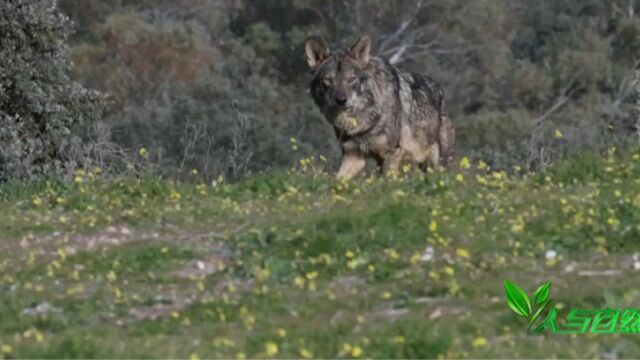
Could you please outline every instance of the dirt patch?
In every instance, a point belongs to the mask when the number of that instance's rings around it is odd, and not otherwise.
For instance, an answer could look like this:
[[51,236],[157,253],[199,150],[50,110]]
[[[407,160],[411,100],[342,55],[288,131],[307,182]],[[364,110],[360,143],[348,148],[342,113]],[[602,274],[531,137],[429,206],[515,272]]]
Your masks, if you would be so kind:
[[172,314],[176,314],[180,311],[185,309],[193,303],[193,301],[178,300],[168,303],[160,303],[148,306],[130,308],[128,321],[121,319],[117,321],[118,325],[123,325],[132,322],[138,322],[148,320],[158,320],[156,319],[172,316]]

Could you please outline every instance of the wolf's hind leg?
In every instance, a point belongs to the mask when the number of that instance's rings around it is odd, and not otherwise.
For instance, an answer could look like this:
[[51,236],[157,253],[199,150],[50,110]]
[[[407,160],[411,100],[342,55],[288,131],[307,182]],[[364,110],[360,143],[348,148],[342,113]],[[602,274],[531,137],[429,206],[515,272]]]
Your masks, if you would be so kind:
[[440,145],[437,141],[430,146],[428,150],[429,152],[429,165],[435,170],[439,168],[440,164]]
[[455,128],[446,110],[442,109],[441,122],[439,134],[439,139],[441,162],[444,167],[448,167],[451,163],[453,159],[455,144]]
[[440,148],[437,142],[427,147],[427,151],[428,156],[421,162],[417,164],[420,170],[427,172],[430,167],[433,171],[441,168],[442,162],[440,158]]

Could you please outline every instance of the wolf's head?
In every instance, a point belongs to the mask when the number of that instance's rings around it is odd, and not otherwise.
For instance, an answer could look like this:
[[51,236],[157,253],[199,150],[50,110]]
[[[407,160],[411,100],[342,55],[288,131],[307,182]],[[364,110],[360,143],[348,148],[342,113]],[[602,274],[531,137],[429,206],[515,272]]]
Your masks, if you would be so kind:
[[363,36],[345,51],[332,53],[322,39],[312,36],[305,41],[305,50],[308,64],[314,74],[311,84],[311,92],[314,100],[330,121],[340,118],[340,114],[354,114],[360,112],[368,106],[372,100],[369,89],[370,74],[367,70],[370,60],[371,42],[369,36]]

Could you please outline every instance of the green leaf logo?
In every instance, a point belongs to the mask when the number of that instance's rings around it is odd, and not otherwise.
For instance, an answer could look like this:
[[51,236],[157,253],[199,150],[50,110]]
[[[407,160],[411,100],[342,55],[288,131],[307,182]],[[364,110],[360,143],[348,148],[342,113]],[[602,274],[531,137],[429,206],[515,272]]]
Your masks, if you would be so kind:
[[537,290],[535,291],[532,302],[526,293],[519,287],[515,284],[505,279],[504,285],[507,303],[510,308],[518,315],[528,319],[528,324],[527,331],[530,332],[537,319],[551,307],[552,301],[550,298],[551,282],[546,282],[539,286]]
[[535,291],[534,296],[534,304],[538,306],[541,305],[549,299],[551,284],[551,282],[546,282],[543,284]]
[[528,319],[531,314],[532,308],[531,302],[529,298],[525,292],[515,284],[505,279],[504,284],[508,306],[517,314]]
[[528,327],[531,328],[537,318],[551,306],[552,301],[551,299],[547,299],[546,301],[541,304],[540,305],[534,313],[529,320]]

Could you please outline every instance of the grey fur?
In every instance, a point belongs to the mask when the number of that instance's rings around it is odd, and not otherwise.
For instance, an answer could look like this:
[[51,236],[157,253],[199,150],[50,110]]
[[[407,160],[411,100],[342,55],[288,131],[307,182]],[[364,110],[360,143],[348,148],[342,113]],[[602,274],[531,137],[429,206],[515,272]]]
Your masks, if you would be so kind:
[[347,178],[355,176],[363,169],[367,158],[375,158],[384,172],[399,171],[404,162],[416,164],[424,168],[429,165],[436,167],[440,165],[447,166],[453,156],[455,141],[455,130],[446,110],[443,92],[439,85],[426,75],[413,73],[399,67],[390,65],[385,59],[370,56],[371,43],[366,35],[345,51],[331,53],[324,42],[316,37],[309,37],[304,45],[307,59],[313,74],[310,89],[314,101],[334,128],[343,150],[343,162],[337,176]]

